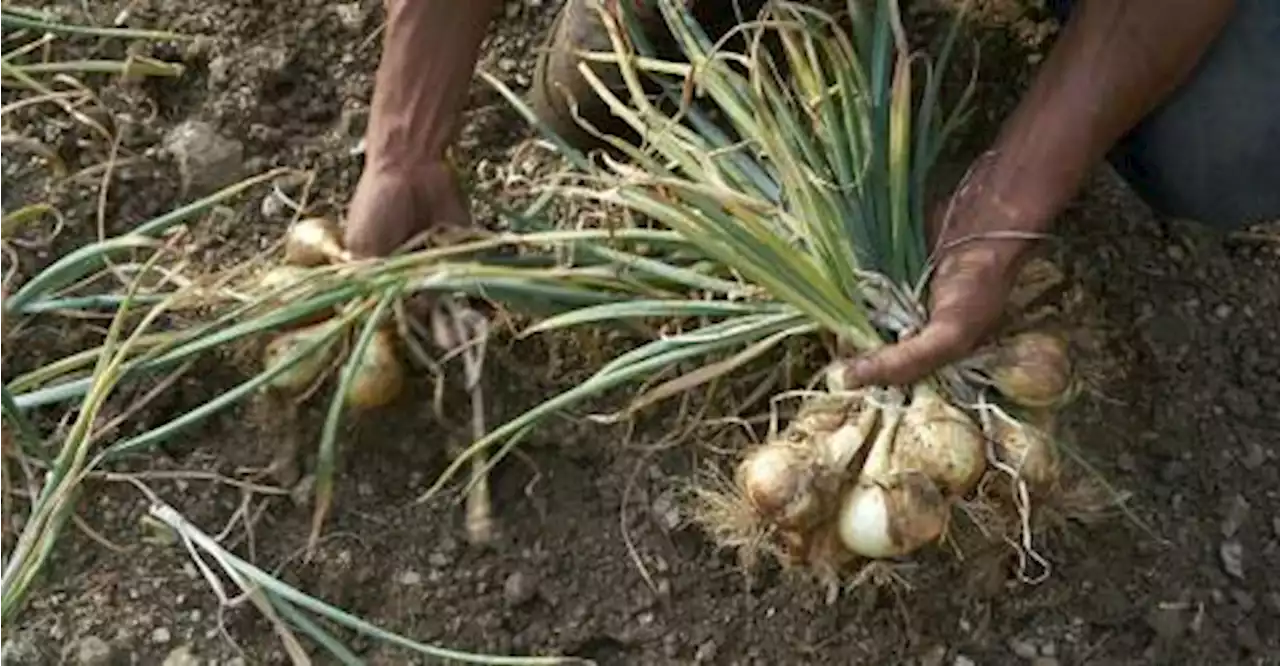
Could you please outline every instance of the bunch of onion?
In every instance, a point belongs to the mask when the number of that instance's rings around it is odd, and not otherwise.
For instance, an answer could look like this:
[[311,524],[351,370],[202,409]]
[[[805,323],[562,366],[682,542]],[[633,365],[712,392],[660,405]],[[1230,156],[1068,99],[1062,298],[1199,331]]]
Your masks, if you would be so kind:
[[[291,288],[302,285],[308,279],[309,269],[328,264],[350,261],[351,257],[342,245],[340,230],[332,220],[317,217],[303,219],[291,225],[286,234],[283,251],[285,263],[266,272],[259,278],[262,291],[281,293],[278,298],[267,303],[266,307],[278,307],[286,302]],[[404,369],[396,351],[394,333],[388,325],[389,318],[382,318],[354,364],[343,395],[348,406],[357,409],[370,409],[388,404],[398,397],[404,385]],[[297,351],[331,335],[342,323],[322,311],[313,314],[300,326],[279,333],[265,345],[263,364],[270,370]],[[335,338],[328,344],[322,344],[280,373],[267,385],[286,394],[299,394],[311,388],[334,363],[338,355],[338,342]]]
[[[662,60],[629,25],[602,12],[614,51],[587,55],[580,69],[615,115],[646,139],[641,147],[604,136],[625,159],[588,160],[543,129],[580,172],[551,186],[558,195],[617,206],[675,232],[680,238],[644,261],[676,270],[676,256],[694,255],[710,264],[684,298],[644,299],[587,307],[540,321],[529,333],[630,318],[659,317],[700,324],[619,355],[590,379],[498,428],[476,447],[492,444],[569,405],[694,360],[703,364],[646,391],[613,418],[632,415],[647,405],[727,376],[793,337],[833,334],[843,347],[864,354],[891,343],[925,324],[931,256],[925,241],[925,182],[944,139],[962,121],[965,97],[952,113],[943,114],[935,71],[943,71],[957,31],[947,33],[936,69],[908,46],[895,1],[849,2],[853,31],[845,32],[833,18],[801,3],[770,3],[771,19],[746,25],[741,52],[711,41],[680,2],[663,0],[661,11],[686,61]],[[946,535],[953,505],[968,500],[991,467],[1033,469],[1051,483],[1057,464],[1048,440],[1002,409],[1007,427],[994,427],[979,403],[1055,402],[1057,387],[1068,384],[1065,351],[1050,361],[1042,348],[1036,354],[1007,353],[941,370],[913,386],[845,391],[837,373],[784,431],[744,453],[727,491],[709,492],[699,519],[722,544],[773,551],[782,561],[822,572],[842,570],[851,561],[905,557]],[[610,89],[595,72],[594,67],[617,67],[626,90]],[[487,79],[536,126],[534,116],[498,80]],[[1032,336],[1009,341],[1013,350],[1028,350]]]

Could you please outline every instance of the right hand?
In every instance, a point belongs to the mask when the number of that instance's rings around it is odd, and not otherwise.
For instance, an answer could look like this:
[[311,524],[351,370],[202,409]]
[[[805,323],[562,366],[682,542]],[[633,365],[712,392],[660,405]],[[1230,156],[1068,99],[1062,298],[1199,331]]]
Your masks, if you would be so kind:
[[387,166],[371,163],[365,167],[351,202],[345,226],[345,246],[356,257],[385,256],[424,231],[445,227],[469,227],[472,221],[469,207],[450,167],[443,159],[402,166]]

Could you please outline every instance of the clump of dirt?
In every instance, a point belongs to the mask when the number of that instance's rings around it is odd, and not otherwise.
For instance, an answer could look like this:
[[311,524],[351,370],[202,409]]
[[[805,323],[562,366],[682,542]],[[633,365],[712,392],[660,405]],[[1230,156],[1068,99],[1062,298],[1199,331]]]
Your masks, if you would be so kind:
[[[678,492],[689,473],[741,443],[740,429],[698,431],[697,442],[669,445],[677,414],[667,409],[632,430],[564,418],[540,430],[493,474],[500,538],[488,548],[467,546],[453,497],[413,502],[443,468],[447,445],[467,441],[465,424],[440,422],[430,409],[431,387],[424,377],[398,405],[354,425],[345,437],[335,509],[314,558],[302,558],[311,513],[305,496],[271,495],[216,481],[270,463],[279,436],[250,405],[230,410],[161,450],[112,465],[140,476],[192,521],[245,557],[317,597],[407,636],[473,651],[576,654],[602,663],[829,664],[862,663],[1264,663],[1280,646],[1280,527],[1280,472],[1274,435],[1280,428],[1280,243],[1258,236],[1222,237],[1156,219],[1122,185],[1102,172],[1064,218],[1051,254],[1072,287],[1056,301],[1100,373],[1065,423],[1074,449],[1131,498],[1124,514],[1093,525],[1073,523],[1041,548],[1056,569],[1046,582],[1030,588],[1011,579],[1007,551],[969,552],[962,563],[932,561],[895,572],[912,586],[861,590],[827,605],[824,590],[784,580],[768,568],[746,578],[730,553],[717,553],[689,522]],[[194,46],[155,44],[150,55],[181,60],[189,67],[182,80],[135,83],[96,81],[126,139],[102,216],[106,233],[117,233],[186,201],[172,158],[155,148],[173,127],[194,119],[243,146],[245,174],[285,165],[311,173],[308,212],[339,217],[360,172],[358,148],[377,60],[381,2],[142,1],[94,4],[92,21],[107,24],[128,4],[128,24],[206,35]],[[87,485],[78,514],[87,528],[69,528],[35,600],[5,635],[5,659],[16,663],[81,663],[104,650],[119,663],[157,663],[183,649],[207,663],[288,663],[277,636],[249,603],[223,607],[184,549],[146,527],[146,502],[129,485],[97,478]],[[501,100],[477,83],[458,152],[478,196],[499,197],[548,165],[525,145],[530,134]],[[494,423],[583,378],[601,349],[551,338],[491,351],[488,386]],[[51,200],[72,224],[49,247],[20,254],[19,275],[27,275],[96,235],[97,179],[49,180],[39,163],[5,159],[6,202]],[[258,254],[281,234],[290,211],[263,201],[261,190],[191,224],[191,262],[217,270]],[[509,1],[492,29],[481,65],[520,91],[528,86],[533,54],[559,3]],[[986,113],[964,144],[980,145],[1017,93],[1007,82],[1025,80],[1028,52],[1003,30],[987,28],[979,100]],[[85,326],[51,317],[38,319],[10,342],[6,374],[81,348],[83,338],[55,337]],[[242,370],[225,359],[211,359],[138,419],[166,420],[237,381]],[[74,124],[30,115],[6,118],[18,131],[46,132],[78,169],[103,161],[106,153]],[[370,663],[406,663],[404,652],[337,630]],[[315,420],[303,418],[302,441],[315,441]],[[79,3],[65,3],[66,18],[85,21]],[[465,407],[452,397],[444,413],[459,414]]]

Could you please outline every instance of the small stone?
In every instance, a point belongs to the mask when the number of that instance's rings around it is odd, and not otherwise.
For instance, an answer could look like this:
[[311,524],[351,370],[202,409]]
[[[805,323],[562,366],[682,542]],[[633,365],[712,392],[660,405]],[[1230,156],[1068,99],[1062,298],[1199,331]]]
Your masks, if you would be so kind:
[[240,178],[244,160],[244,149],[240,142],[220,136],[212,125],[204,122],[188,120],[176,126],[164,137],[163,144],[165,151],[172,155],[177,163],[184,190],[187,194],[202,195],[207,194],[233,183]]
[[1030,666],[1059,666],[1059,662],[1056,657],[1046,656],[1038,656],[1030,660]]
[[1048,641],[1041,645],[1040,652],[1041,656],[1056,657],[1056,644],[1052,641]]
[[976,666],[976,662],[972,659],[964,655],[957,655],[953,661],[953,666]]
[[1167,256],[1174,261],[1180,261],[1185,258],[1185,252],[1181,246],[1175,245],[1171,245],[1167,247],[1166,252]]
[[171,632],[168,628],[162,627],[158,627],[152,631],[150,637],[151,642],[158,644],[163,644],[168,643],[171,639]]
[[414,586],[422,584],[422,575],[415,571],[411,570],[407,570],[400,573],[396,580],[402,585],[407,586]]
[[1238,579],[1244,579],[1243,563],[1244,551],[1241,543],[1234,540],[1230,540],[1222,543],[1220,547],[1220,556],[1223,567],[1227,574]]
[[1035,644],[1028,640],[1016,639],[1010,639],[1009,644],[1010,649],[1017,657],[1030,660],[1039,655],[1039,650]]
[[1233,589],[1231,592],[1232,597],[1236,604],[1243,612],[1248,613],[1252,611],[1256,606],[1256,602],[1250,593],[1242,589]]
[[344,3],[337,3],[332,6],[333,10],[343,27],[352,31],[358,31],[363,27],[364,19],[359,2],[348,2]]
[[672,493],[668,491],[660,494],[655,498],[651,506],[651,510],[661,526],[667,531],[672,531],[679,527],[681,522],[681,515],[675,499]]
[[1251,471],[1255,471],[1261,467],[1266,463],[1266,451],[1258,442],[1247,442],[1245,454],[1241,458],[1241,462],[1245,469]]
[[931,648],[923,652],[917,659],[918,666],[943,666],[947,653],[947,647],[944,645],[936,645]]
[[201,666],[201,660],[194,655],[191,645],[182,645],[170,652],[163,661],[163,666]]
[[694,659],[696,663],[709,663],[715,661],[718,651],[718,644],[712,639],[708,639],[699,645],[695,652]]
[[1274,533],[1277,538],[1280,538],[1280,516],[1277,516],[1272,519],[1272,528]]
[[80,666],[104,666],[111,663],[113,656],[111,647],[107,642],[97,636],[86,636],[77,643],[75,655],[76,663]]
[[296,506],[305,507],[309,505],[312,498],[316,480],[314,475],[308,474],[300,479],[290,490],[290,499]]
[[533,600],[537,593],[537,581],[533,576],[520,571],[515,571],[505,579],[503,589],[504,599],[508,606],[513,608],[521,606]]
[[1237,533],[1240,527],[1247,519],[1250,508],[1249,502],[1242,495],[1236,495],[1233,499],[1231,506],[1229,507],[1221,528],[1223,537],[1229,539]]
[[1231,316],[1233,309],[1229,304],[1220,304],[1214,308],[1214,315],[1220,320],[1226,320]]
[[449,555],[443,552],[437,551],[431,553],[428,557],[428,562],[432,567],[439,568],[445,568],[451,563],[452,559]]
[[498,68],[505,72],[512,72],[517,68],[518,62],[513,58],[505,57],[498,60]]

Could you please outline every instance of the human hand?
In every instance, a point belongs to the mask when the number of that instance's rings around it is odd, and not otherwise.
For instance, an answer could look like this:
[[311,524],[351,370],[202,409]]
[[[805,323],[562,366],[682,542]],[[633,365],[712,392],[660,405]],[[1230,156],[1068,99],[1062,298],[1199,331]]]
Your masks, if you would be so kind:
[[432,160],[417,164],[392,167],[370,164],[363,172],[350,205],[345,228],[345,246],[356,257],[385,256],[413,237],[432,228],[467,227],[471,224],[470,210],[452,171],[444,160]]
[[866,355],[846,361],[845,384],[852,387],[874,385],[907,385],[919,380],[941,367],[964,358],[981,344],[998,327],[1009,295],[1039,225],[1013,213],[979,183],[958,190],[949,209],[933,216],[930,232],[938,262],[930,281],[929,317],[925,326],[911,336]]

